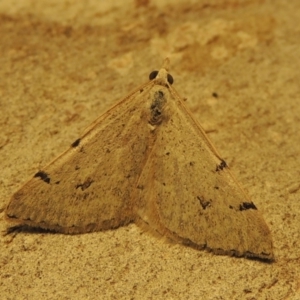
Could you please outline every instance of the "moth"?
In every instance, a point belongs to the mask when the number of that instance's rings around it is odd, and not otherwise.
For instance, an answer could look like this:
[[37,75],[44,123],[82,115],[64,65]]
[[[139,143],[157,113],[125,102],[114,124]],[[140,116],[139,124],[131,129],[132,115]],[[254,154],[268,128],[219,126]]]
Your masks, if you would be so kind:
[[173,78],[168,72],[168,58],[160,69],[149,74],[150,80],[136,89],[97,119],[78,139],[74,141],[69,149],[37,173],[13,195],[6,209],[6,219],[17,224],[68,234],[77,234],[118,228],[133,222],[176,242],[199,249],[206,249],[214,253],[255,258],[272,261],[274,258],[271,234],[267,225],[253,202],[243,190],[230,171],[225,161],[219,154],[200,125],[194,118],[182,99],[172,86]]

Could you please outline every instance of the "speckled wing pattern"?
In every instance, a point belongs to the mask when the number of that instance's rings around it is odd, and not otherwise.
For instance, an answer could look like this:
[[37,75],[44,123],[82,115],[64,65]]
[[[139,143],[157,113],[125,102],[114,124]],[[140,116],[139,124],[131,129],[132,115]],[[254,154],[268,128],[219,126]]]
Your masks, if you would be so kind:
[[6,210],[6,218],[17,223],[69,234],[82,233],[116,228],[131,222],[142,223],[153,231],[173,240],[198,249],[207,249],[214,253],[257,258],[272,261],[274,258],[270,231],[256,207],[233,177],[225,161],[221,158],[201,127],[194,119],[175,90],[171,86],[173,80],[167,71],[167,60],[161,69],[150,74],[150,81],[137,89],[96,120],[81,137],[72,144],[71,148],[64,153],[39,172],[14,194]]

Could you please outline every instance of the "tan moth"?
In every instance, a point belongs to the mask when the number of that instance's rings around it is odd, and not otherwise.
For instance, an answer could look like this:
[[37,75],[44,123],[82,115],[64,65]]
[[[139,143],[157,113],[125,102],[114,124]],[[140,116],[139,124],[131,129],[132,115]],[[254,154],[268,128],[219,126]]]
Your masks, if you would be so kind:
[[223,254],[273,260],[272,240],[269,229],[256,207],[233,177],[226,163],[217,152],[200,125],[196,122],[178,94],[172,86],[173,78],[168,72],[168,58],[162,68],[150,74],[150,81],[138,88],[98,118],[70,148],[39,172],[13,195],[6,211],[7,219],[16,223],[67,234],[75,234],[116,228],[133,222],[144,225],[151,230],[177,242],[200,249],[206,249],[218,254]]

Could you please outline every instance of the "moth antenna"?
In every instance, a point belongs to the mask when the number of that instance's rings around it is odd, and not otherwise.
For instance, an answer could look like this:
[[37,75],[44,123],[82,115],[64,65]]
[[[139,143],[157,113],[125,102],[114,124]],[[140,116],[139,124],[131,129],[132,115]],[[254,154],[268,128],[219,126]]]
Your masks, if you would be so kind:
[[160,68],[163,68],[168,71],[169,71],[170,61],[170,60],[167,56],[163,61],[162,67]]

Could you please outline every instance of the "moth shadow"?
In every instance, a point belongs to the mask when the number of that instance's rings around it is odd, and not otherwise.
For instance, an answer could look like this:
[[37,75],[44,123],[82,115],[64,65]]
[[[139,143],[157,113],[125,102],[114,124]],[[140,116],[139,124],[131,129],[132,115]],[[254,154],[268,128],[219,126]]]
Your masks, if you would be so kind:
[[222,249],[213,249],[206,246],[200,247],[196,244],[190,241],[185,240],[181,243],[186,247],[189,247],[194,249],[198,251],[205,251],[212,254],[222,256],[227,256],[236,258],[241,259],[247,259],[253,261],[255,261],[268,264],[272,264],[276,260],[274,259],[265,258],[254,256],[254,254],[250,252],[248,252],[241,254],[234,250],[229,251],[225,251]]
[[9,227],[4,230],[3,235],[4,236],[11,236],[13,239],[17,234],[22,233],[30,233],[34,234],[45,233],[49,233],[53,234],[57,233],[57,232],[47,229],[45,229],[37,227],[33,227],[26,225],[22,224],[24,225],[18,225]]
[[[242,255],[238,253],[234,250],[230,251],[225,251],[222,249],[212,249],[206,246],[207,245],[200,246],[194,243],[189,240],[183,239],[173,239],[169,237],[165,236],[158,232],[152,229],[148,226],[144,224],[142,225],[140,221],[137,225],[141,225],[144,230],[150,234],[158,237],[165,242],[171,245],[181,244],[185,247],[191,248],[197,251],[205,251],[212,254],[222,256],[228,256],[232,257],[245,259],[245,258],[250,260],[268,264],[271,264],[275,262],[275,259],[271,259],[255,257],[252,253],[245,253]],[[25,224],[22,224],[9,227],[4,231],[3,236],[10,236],[11,238],[8,243],[9,243],[15,238],[17,234],[23,233],[38,234],[61,234],[59,232],[52,230],[29,226]]]

